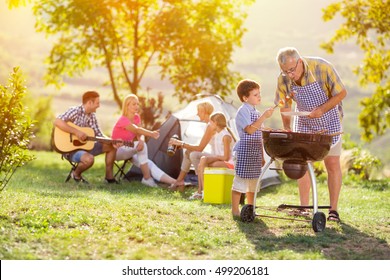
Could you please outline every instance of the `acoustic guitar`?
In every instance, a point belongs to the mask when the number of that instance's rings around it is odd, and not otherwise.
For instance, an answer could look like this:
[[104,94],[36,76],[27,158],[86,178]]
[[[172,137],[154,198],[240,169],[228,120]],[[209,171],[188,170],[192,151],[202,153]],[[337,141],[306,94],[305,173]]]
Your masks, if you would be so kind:
[[92,150],[94,146],[94,142],[109,143],[114,143],[112,144],[121,143],[126,146],[133,147],[133,142],[129,141],[119,140],[115,140],[107,138],[100,137],[96,137],[93,129],[89,127],[80,127],[70,122],[67,122],[68,125],[73,127],[87,134],[87,139],[84,141],[80,140],[77,136],[71,133],[66,132],[55,126],[53,130],[52,137],[52,145],[55,150],[60,153],[67,153],[72,152],[78,150],[88,150],[86,151]]

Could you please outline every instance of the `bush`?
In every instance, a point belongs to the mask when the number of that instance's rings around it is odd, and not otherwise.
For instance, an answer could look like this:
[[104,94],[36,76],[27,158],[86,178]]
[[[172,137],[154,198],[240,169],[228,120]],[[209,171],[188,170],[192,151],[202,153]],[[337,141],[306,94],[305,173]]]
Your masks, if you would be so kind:
[[[350,176],[350,178],[355,178],[355,180],[369,180],[372,173],[375,169],[380,167],[382,163],[379,159],[373,155],[367,150],[362,148],[355,142],[350,139],[350,134],[343,134],[343,149],[341,157],[341,166],[344,173],[348,173]],[[323,161],[314,162],[314,170],[318,180],[326,180],[326,169]]]
[[3,190],[18,167],[22,166],[33,159],[34,157],[28,153],[28,148],[30,140],[33,136],[32,131],[33,123],[29,116],[29,115],[22,103],[26,93],[26,88],[23,81],[22,74],[19,68],[14,68],[9,78],[9,85],[6,86],[0,85],[0,121],[1,119],[0,129],[0,190]]
[[350,175],[357,180],[369,180],[372,173],[375,169],[379,168],[382,164],[380,159],[371,154],[368,150],[364,149],[359,145],[352,141],[349,134],[345,134],[343,140],[343,151],[341,157],[341,161],[342,169]]
[[51,150],[51,134],[53,126],[53,121],[55,118],[54,114],[51,108],[52,106],[52,95],[47,97],[40,97],[37,99],[29,99],[28,101],[32,108],[31,113],[32,118],[35,122],[35,124],[32,131],[34,135],[34,140],[33,138],[30,144],[30,149],[35,150],[43,150],[47,151]]
[[356,148],[352,149],[352,157],[353,159],[352,164],[350,168],[350,171],[357,175],[362,179],[366,180],[370,179],[370,175],[372,171],[380,166],[381,166],[381,162],[378,158],[374,156],[367,150],[359,148]]
[[359,147],[358,146],[358,144],[352,140],[351,139],[351,134],[347,133],[346,133],[342,135],[343,139],[342,146],[343,150],[348,150]]

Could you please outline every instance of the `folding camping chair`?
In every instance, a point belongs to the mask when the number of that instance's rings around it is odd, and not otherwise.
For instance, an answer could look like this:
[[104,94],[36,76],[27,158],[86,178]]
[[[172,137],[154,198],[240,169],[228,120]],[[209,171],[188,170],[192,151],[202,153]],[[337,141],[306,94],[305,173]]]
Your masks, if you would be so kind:
[[[65,182],[68,182],[72,177],[72,173],[77,167],[79,163],[71,161],[70,156],[69,158],[70,154],[69,153],[63,154],[65,153],[61,153],[61,159],[64,160],[64,159],[68,161],[71,166],[70,170],[66,178]],[[82,177],[80,181],[81,182],[88,185],[90,183]]]
[[130,163],[130,167],[132,165],[131,158],[124,160],[119,160],[124,162],[121,164],[120,165],[119,161],[114,161],[114,165],[116,166],[117,170],[114,176],[119,182],[122,178],[129,179],[127,176],[126,169],[125,169],[128,163]]
[[[68,161],[71,166],[70,170],[66,178],[65,182],[68,182],[72,177],[72,172],[77,168],[79,163],[71,161],[70,154],[70,152],[68,152],[68,149],[65,153],[64,150],[61,148],[57,147],[56,143],[56,139],[55,135],[60,136],[62,135],[57,133],[62,130],[55,128],[57,127],[53,126],[51,137],[51,145],[54,151],[59,152],[57,153],[61,154],[61,159],[64,160],[64,159]],[[87,184],[89,182],[82,178],[82,180],[81,181]],[[69,149],[69,146],[66,146],[66,148]],[[60,146],[63,145],[62,143]]]
[[71,166],[71,168],[69,172],[67,177],[66,178],[65,182],[67,182],[71,179],[71,175],[73,171],[77,168],[78,164],[79,163],[73,162],[71,161],[69,157],[69,154],[61,154],[61,159],[64,160],[64,159],[68,161]]

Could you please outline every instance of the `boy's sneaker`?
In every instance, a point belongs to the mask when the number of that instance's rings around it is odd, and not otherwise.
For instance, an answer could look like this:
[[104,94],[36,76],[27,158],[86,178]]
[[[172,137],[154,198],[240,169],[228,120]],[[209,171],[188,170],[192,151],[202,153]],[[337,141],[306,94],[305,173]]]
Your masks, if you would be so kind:
[[158,187],[158,185],[157,185],[152,177],[151,177],[148,179],[142,178],[142,179],[141,183],[148,186],[153,187]]

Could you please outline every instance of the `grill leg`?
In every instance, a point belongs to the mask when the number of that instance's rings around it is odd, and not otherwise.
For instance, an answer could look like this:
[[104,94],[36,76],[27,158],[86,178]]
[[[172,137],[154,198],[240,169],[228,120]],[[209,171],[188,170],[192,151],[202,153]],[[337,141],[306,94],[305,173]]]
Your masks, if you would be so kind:
[[315,214],[318,210],[318,203],[317,188],[315,175],[313,165],[311,162],[308,162],[308,170],[310,175],[312,190],[313,209],[313,214]]
[[253,209],[255,213],[256,209],[256,203],[257,193],[260,191],[261,187],[261,182],[263,175],[265,172],[273,162],[274,160],[272,157],[267,164],[262,168],[262,172],[259,178],[258,179],[257,183],[256,190],[254,197],[254,202]]

